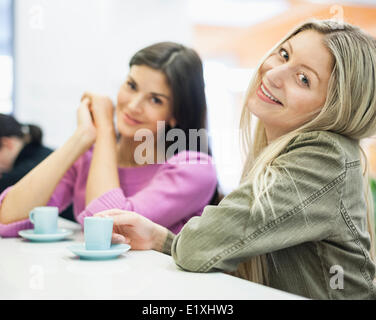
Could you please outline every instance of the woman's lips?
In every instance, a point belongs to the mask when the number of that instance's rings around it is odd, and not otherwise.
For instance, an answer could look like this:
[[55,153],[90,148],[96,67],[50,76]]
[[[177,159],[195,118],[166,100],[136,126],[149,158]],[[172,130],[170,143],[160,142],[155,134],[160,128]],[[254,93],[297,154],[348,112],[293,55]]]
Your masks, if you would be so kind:
[[138,125],[142,123],[142,122],[139,121],[133,118],[129,115],[125,113],[123,117],[124,120],[127,124],[132,125]]
[[261,88],[261,83],[260,86],[258,88],[256,93],[260,99],[268,103],[276,105],[282,106],[282,104],[275,101],[271,99],[267,96],[264,93]]

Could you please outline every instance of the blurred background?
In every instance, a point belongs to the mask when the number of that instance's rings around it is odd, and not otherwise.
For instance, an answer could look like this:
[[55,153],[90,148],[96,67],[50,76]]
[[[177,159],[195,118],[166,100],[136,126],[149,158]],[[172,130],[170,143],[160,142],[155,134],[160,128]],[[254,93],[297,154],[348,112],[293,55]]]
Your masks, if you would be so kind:
[[[37,124],[44,130],[44,144],[54,149],[60,146],[74,132],[76,122],[75,113],[83,91],[91,91],[108,95],[115,101],[118,90],[128,71],[128,61],[137,50],[158,41],[176,41],[195,48],[203,59],[209,114],[209,133],[220,182],[225,194],[237,186],[241,170],[238,123],[246,88],[259,59],[294,26],[309,18],[332,19],[356,24],[376,37],[376,0],[317,1],[289,0],[142,0],[135,1],[121,0],[0,0],[0,113],[12,113],[20,122]],[[376,172],[376,147],[371,139],[363,142],[371,158],[371,171]]]

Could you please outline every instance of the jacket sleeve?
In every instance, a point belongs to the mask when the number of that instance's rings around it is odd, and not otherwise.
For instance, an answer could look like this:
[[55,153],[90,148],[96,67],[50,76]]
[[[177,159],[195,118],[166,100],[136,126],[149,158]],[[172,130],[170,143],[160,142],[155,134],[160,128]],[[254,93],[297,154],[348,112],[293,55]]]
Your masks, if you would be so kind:
[[344,155],[339,145],[324,134],[308,134],[300,136],[273,162],[273,166],[278,170],[279,176],[269,191],[269,202],[266,197],[261,198],[262,210],[257,206],[253,206],[254,201],[251,182],[245,182],[221,201],[220,206],[207,206],[201,217],[193,217],[173,240],[171,252],[176,263],[185,270],[198,272],[219,271],[235,271],[239,263],[243,262],[255,256],[275,251],[309,241],[317,241],[325,238],[332,233],[333,223],[337,216],[340,204],[340,199],[337,188],[343,182],[346,173]]

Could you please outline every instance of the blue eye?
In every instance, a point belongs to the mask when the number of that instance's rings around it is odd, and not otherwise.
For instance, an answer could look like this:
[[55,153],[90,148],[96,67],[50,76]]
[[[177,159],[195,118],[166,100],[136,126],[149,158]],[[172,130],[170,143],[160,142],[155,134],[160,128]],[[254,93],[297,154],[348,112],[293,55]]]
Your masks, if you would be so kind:
[[283,57],[281,58],[285,59],[287,62],[289,58],[288,52],[283,48],[282,47],[279,51],[279,54]]
[[300,73],[299,76],[300,81],[306,86],[309,87],[310,85],[309,79],[304,75],[306,74]]

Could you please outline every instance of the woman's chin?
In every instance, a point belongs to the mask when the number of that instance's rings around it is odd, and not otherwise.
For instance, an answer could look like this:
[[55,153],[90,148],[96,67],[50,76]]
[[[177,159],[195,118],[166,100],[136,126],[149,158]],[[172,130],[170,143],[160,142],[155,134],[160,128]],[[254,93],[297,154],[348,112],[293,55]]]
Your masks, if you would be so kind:
[[130,138],[134,137],[136,133],[140,128],[138,128],[134,126],[130,126],[124,123],[118,123],[117,128],[119,134],[124,137]]
[[118,130],[118,132],[120,136],[128,139],[132,138],[133,139],[135,137],[136,133],[134,130]]

